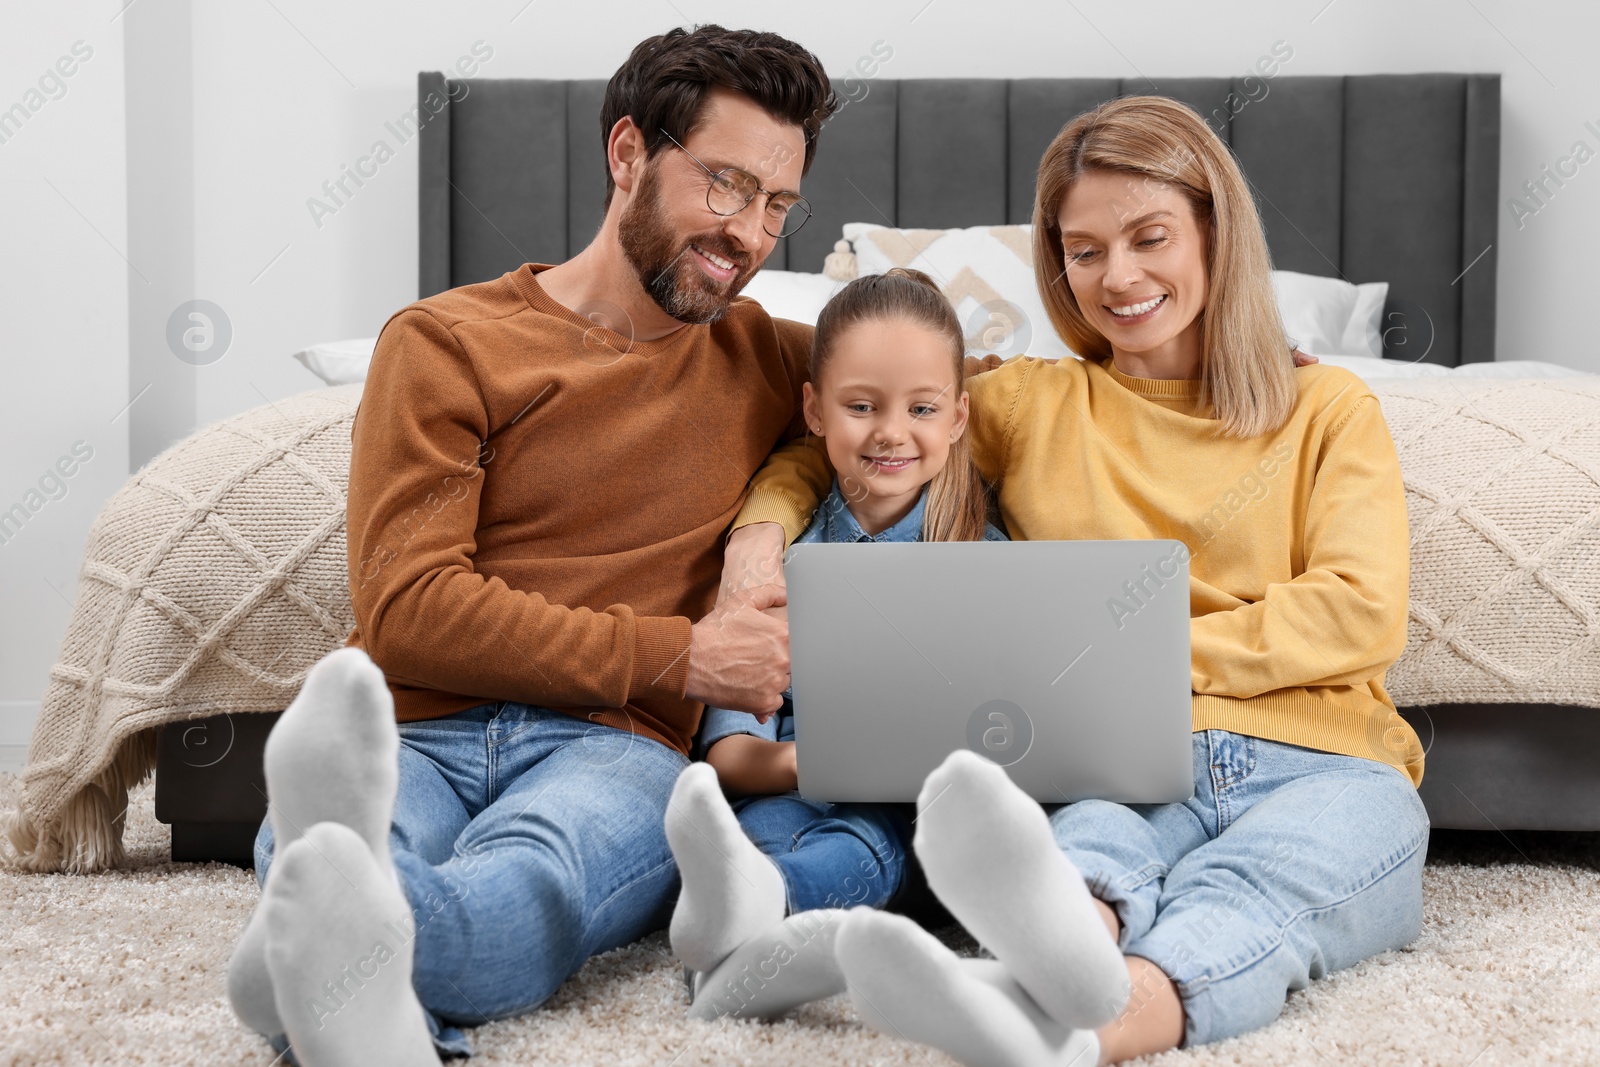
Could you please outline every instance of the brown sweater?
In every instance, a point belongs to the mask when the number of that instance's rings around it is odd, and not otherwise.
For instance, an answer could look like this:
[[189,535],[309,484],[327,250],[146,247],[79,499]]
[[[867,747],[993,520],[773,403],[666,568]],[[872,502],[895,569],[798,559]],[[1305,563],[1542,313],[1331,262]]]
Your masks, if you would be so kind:
[[400,721],[436,718],[498,699],[541,705],[658,740],[687,754],[704,706],[685,697],[691,624],[712,608],[720,578],[725,533],[747,496],[750,480],[775,446],[804,432],[800,398],[812,328],[768,316],[756,302],[740,298],[715,325],[688,325],[656,341],[633,341],[601,329],[545,295],[536,278],[543,265],[529,264],[494,281],[463,287],[415,303],[396,314],[382,330],[355,420],[348,504],[349,575],[356,626],[346,643],[364,649],[385,672]]

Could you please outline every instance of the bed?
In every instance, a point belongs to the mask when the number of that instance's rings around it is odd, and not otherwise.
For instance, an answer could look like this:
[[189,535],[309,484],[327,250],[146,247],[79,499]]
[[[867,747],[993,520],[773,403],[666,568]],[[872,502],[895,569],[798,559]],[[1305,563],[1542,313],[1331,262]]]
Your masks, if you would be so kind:
[[[1396,364],[1455,368],[1494,363],[1500,107],[1498,74],[1273,77],[1267,82],[1209,78],[1159,79],[1158,91],[1195,107],[1233,148],[1258,195],[1276,267],[1310,275],[1389,284],[1382,308],[1381,355]],[[849,103],[827,126],[805,191],[816,213],[807,226],[777,247],[767,269],[819,273],[848,222],[937,229],[1026,223],[1030,218],[1035,164],[1064,121],[1103,100],[1153,90],[1144,79],[878,79],[836,86]],[[439,73],[422,73],[417,98],[432,116],[421,130],[419,174],[419,291],[422,296],[499,275],[527,261],[558,262],[581,250],[600,224],[603,162],[597,121],[604,81],[476,79],[464,96]],[[1431,682],[1423,663],[1396,690],[1425,695],[1401,708],[1429,751],[1421,794],[1436,827],[1475,829],[1600,829],[1600,702],[1589,683],[1529,685],[1488,662],[1471,700]],[[174,858],[248,861],[249,843],[262,813],[260,750],[271,716],[201,716],[161,730],[157,755],[157,816],[174,824]],[[1574,619],[1552,653],[1594,675],[1596,615],[1586,593],[1569,597]],[[1440,399],[1417,382],[1384,396],[1418,443],[1446,420]],[[1413,615],[1413,636],[1449,646],[1448,618]],[[1600,410],[1600,392],[1574,385],[1557,390],[1580,413]],[[1472,396],[1488,406],[1490,392],[1469,394],[1450,417],[1473,423]],[[196,730],[215,740],[221,759],[196,758]],[[1581,568],[1588,539],[1561,565]]]

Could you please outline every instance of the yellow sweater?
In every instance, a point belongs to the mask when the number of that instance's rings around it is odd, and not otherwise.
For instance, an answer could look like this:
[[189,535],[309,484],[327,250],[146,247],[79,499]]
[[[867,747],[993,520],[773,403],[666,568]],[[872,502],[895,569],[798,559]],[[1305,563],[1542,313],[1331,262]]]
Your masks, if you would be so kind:
[[[1198,410],[1198,382],[1136,379],[1097,361],[1017,359],[969,379],[973,455],[982,473],[997,489],[1001,512],[1012,539],[1179,539],[1190,548],[1193,730],[1219,729],[1387,763],[1420,784],[1424,754],[1415,733],[1396,712],[1382,681],[1406,644],[1409,533],[1398,459],[1377,400],[1356,376],[1335,367],[1311,366],[1295,371],[1299,396],[1291,418],[1278,432],[1246,440],[1218,436],[1218,423]],[[734,526],[779,521],[792,541],[831,485],[832,471],[820,442],[810,439],[782,447],[761,470]]]

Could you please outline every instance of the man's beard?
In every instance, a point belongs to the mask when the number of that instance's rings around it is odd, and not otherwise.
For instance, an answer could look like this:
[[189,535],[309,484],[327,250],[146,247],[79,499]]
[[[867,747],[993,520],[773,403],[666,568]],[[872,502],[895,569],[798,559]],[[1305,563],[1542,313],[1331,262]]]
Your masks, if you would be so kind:
[[619,221],[619,239],[625,255],[647,293],[667,315],[682,322],[699,324],[716,322],[761,266],[749,254],[737,251],[721,231],[695,237],[691,243],[734,263],[739,272],[728,283],[720,286],[696,264],[689,242],[672,231],[667,222],[654,166],[646,166],[634,195]]

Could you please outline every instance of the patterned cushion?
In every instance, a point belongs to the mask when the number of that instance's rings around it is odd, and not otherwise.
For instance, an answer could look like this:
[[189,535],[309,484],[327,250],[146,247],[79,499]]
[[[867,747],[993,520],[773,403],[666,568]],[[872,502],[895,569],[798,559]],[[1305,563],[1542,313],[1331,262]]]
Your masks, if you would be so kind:
[[928,273],[940,286],[956,310],[965,332],[968,354],[1030,355],[1056,359],[1073,355],[1052,328],[1034,282],[1031,248],[1031,226],[1020,225],[941,230],[893,229],[868,223],[854,223],[844,226],[844,239],[852,243],[859,275],[882,273],[894,267],[909,267]]

